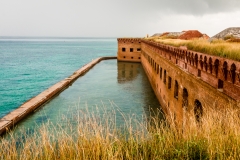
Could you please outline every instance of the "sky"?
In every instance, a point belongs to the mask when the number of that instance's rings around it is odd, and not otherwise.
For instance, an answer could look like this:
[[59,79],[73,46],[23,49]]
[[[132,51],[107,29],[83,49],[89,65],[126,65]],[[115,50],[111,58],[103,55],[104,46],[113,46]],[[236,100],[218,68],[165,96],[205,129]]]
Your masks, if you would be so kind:
[[198,30],[203,33],[207,33],[210,37],[229,27],[240,27],[240,0],[0,0],[0,36],[26,36],[59,37],[142,37],[156,33],[171,32],[179,32],[185,30]]

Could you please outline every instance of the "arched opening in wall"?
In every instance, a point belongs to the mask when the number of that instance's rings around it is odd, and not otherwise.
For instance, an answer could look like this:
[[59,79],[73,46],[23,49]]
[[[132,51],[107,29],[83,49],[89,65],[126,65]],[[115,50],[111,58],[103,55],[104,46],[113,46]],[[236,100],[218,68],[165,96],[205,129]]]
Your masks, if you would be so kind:
[[192,58],[190,53],[188,51],[188,57],[190,65],[192,64]]
[[185,55],[186,53],[186,59],[188,64],[190,58],[188,53],[186,51]]
[[200,63],[201,70],[203,70],[203,62],[202,55],[200,55],[200,61],[199,59]]
[[198,66],[198,55],[196,53],[194,58],[196,69]]
[[160,66],[160,79],[162,79],[162,68]]
[[179,86],[177,81],[175,79],[174,92],[174,98],[178,99]]
[[194,103],[194,112],[195,118],[198,123],[201,122],[201,119],[203,115],[203,108],[201,102],[199,100],[195,100]]
[[198,77],[201,77],[201,71],[202,70],[198,69]]
[[159,65],[157,63],[157,74],[159,74]]
[[214,63],[214,69],[216,77],[218,77],[218,72],[219,60],[217,58]]
[[138,59],[141,59],[141,57],[138,57]]
[[188,92],[186,88],[184,88],[183,91],[183,96],[182,94],[183,98],[182,107],[187,110],[188,108]]
[[125,58],[126,58],[126,56],[122,57]]
[[166,70],[164,70],[164,74],[163,81],[165,85],[166,83]]
[[122,48],[122,52],[125,52],[126,50],[126,48]]
[[223,64],[223,71],[222,69],[223,73],[224,79],[227,80],[228,68],[227,70],[228,66],[226,60]]
[[191,56],[192,60],[191,59],[192,62],[193,67],[194,65],[194,56],[192,52]]
[[130,58],[133,59],[133,57]]
[[204,68],[206,72],[208,68],[207,61],[207,57],[205,55],[204,60]]
[[231,76],[231,80],[233,84],[235,83],[236,75],[236,65],[233,63],[231,66],[230,72]]
[[171,89],[171,85],[172,81],[171,83],[172,79],[169,75],[168,80],[168,89]]
[[130,52],[133,52],[133,48],[130,48]]
[[209,70],[212,75],[212,58],[210,56],[209,60],[208,65],[209,63]]
[[218,89],[223,89],[224,82],[220,79],[218,79]]

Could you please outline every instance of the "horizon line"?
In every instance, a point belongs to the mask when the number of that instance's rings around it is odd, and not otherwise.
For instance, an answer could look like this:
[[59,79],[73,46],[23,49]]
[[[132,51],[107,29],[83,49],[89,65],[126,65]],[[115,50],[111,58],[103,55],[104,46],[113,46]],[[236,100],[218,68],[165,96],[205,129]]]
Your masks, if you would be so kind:
[[24,39],[39,38],[41,39],[46,38],[53,38],[51,39],[60,38],[60,39],[63,38],[73,39],[84,38],[119,38],[117,37],[94,37],[88,36],[90,37],[78,36],[74,37],[70,36],[65,36],[67,37],[61,36],[0,36],[0,39],[6,38],[10,38],[10,39],[14,38],[16,39],[20,38]]

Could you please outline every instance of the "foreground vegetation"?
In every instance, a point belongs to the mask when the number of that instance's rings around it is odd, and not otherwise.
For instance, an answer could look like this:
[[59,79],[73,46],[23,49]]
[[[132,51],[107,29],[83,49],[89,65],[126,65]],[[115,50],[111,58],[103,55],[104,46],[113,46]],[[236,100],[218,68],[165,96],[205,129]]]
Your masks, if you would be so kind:
[[174,46],[176,47],[185,46],[190,50],[213,55],[231,59],[238,61],[240,61],[240,43],[234,42],[229,42],[222,40],[214,40],[210,42],[210,41],[203,39],[188,40],[172,39],[159,38],[153,37],[148,38],[148,39],[165,44]]
[[168,125],[160,120],[158,115],[151,116],[147,121],[144,117],[142,122],[133,116],[121,115],[125,120],[125,124],[118,126],[116,121],[115,112],[106,113],[101,116],[91,113],[82,113],[75,116],[76,124],[72,124],[72,121],[67,121],[65,127],[60,124],[56,126],[49,122],[40,127],[37,131],[30,135],[24,134],[27,132],[22,132],[21,138],[17,137],[10,133],[10,138],[4,138],[0,139],[0,159],[51,159],[140,159],[240,159],[240,128],[239,111],[234,109],[226,109],[228,110],[215,111],[211,110],[205,111],[200,123],[196,123],[194,118],[190,114],[188,120],[189,124],[182,128],[176,127],[175,123]]

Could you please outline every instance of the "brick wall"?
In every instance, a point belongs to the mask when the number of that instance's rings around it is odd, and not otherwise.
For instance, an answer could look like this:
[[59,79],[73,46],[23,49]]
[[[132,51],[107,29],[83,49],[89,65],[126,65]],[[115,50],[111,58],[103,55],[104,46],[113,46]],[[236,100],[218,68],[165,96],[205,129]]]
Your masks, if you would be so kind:
[[[238,106],[240,98],[240,62],[206,54],[192,51],[181,48],[165,45],[142,39],[138,39],[134,41],[138,42],[141,48],[140,60],[156,95],[164,111],[169,118],[174,119],[178,119],[178,122],[184,122],[181,120],[186,119],[185,113],[191,114],[195,114],[196,109],[200,109],[203,115],[207,108],[222,109],[231,105]],[[118,49],[133,47],[139,47],[138,45],[134,46],[134,42],[132,44],[132,39],[121,39]],[[126,53],[118,52],[118,59],[128,61],[132,59],[126,58],[132,56],[134,53],[124,52]],[[124,58],[120,57],[122,56],[127,56]]]
[[141,39],[139,38],[119,38],[118,41],[118,54],[117,59],[120,61],[124,61],[137,62],[141,62]]

